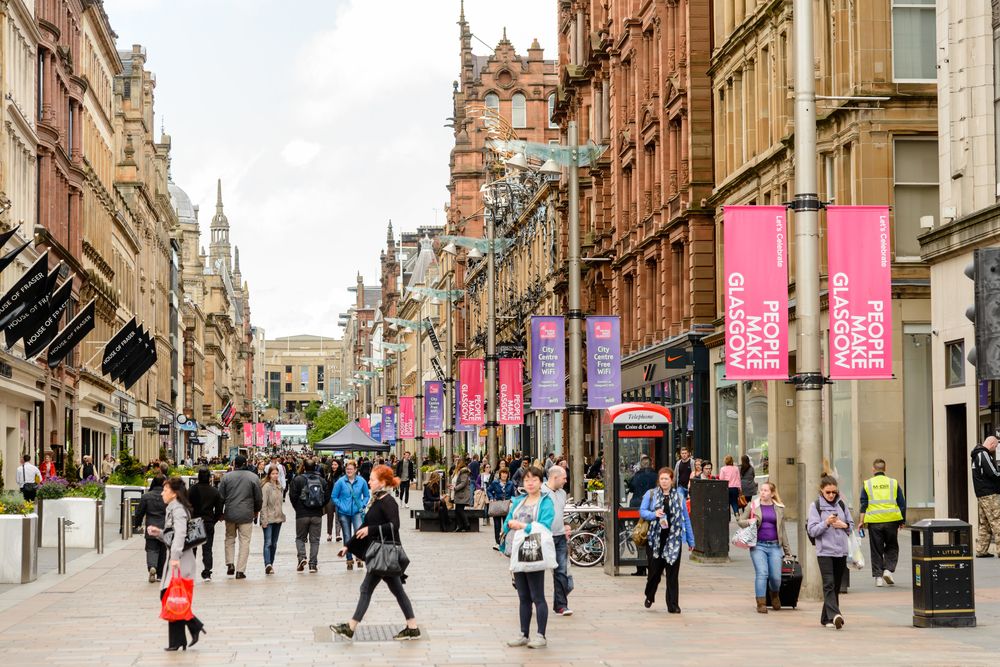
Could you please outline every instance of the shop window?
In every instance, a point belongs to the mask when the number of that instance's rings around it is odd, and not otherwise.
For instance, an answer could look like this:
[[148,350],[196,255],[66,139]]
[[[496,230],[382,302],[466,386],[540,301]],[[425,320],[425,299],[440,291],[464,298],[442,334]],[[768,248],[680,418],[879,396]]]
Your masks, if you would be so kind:
[[[930,324],[903,324],[903,331],[903,436],[905,459],[905,488],[907,505],[911,507],[930,507],[934,505],[933,443],[932,420],[932,361]],[[964,341],[957,341],[959,366],[964,372]],[[896,477],[902,476],[904,471],[897,471]],[[951,366],[951,356],[949,352],[949,369]]]
[[849,499],[854,498],[853,467],[853,426],[852,381],[835,381],[831,387],[832,405],[832,418],[831,423],[832,431],[831,454],[832,460],[827,462],[837,477],[842,495]]
[[716,377],[717,413],[716,417],[717,435],[717,459],[719,463],[717,467],[721,467],[722,463],[727,455],[732,456],[736,463],[740,461],[739,446],[738,387],[736,382],[724,379],[725,373],[725,364],[716,364]]
[[749,381],[744,383],[744,404],[746,452],[754,466],[756,475],[765,476],[769,474],[769,432],[767,384],[763,381]]

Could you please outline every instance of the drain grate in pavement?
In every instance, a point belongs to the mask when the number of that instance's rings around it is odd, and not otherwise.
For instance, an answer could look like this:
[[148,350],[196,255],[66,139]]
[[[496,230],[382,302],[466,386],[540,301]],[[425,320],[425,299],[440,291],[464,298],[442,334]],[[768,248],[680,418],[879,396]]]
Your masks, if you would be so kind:
[[[358,626],[353,639],[348,639],[334,632],[327,626],[314,627],[314,640],[321,643],[342,642],[389,642],[394,641],[394,637],[405,626],[392,624],[363,624]],[[422,639],[427,638],[422,629]]]

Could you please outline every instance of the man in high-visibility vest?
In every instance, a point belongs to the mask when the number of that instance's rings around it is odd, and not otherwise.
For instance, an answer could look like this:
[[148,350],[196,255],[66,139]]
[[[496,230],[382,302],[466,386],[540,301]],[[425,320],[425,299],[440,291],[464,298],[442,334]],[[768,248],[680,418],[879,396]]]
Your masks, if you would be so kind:
[[864,528],[866,523],[869,536],[872,571],[876,586],[894,585],[893,573],[897,565],[899,552],[898,533],[904,523],[906,509],[904,494],[897,480],[886,475],[886,462],[880,458],[873,461],[873,476],[864,482],[860,500],[860,514],[859,527]]

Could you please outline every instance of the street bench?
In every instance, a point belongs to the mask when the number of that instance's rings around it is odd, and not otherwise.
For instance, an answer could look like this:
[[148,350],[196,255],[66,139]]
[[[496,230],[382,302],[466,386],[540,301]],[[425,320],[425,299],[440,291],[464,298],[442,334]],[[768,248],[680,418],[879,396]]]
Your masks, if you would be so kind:
[[[438,518],[438,512],[429,510],[418,509],[414,509],[410,512],[416,523],[415,526],[418,531],[427,532],[440,532],[440,528]],[[465,515],[468,520],[470,532],[479,532],[480,528],[480,520],[486,517],[486,513],[484,509],[477,510],[473,509],[465,509]],[[456,514],[454,510],[448,510],[448,525],[452,528],[457,525]]]

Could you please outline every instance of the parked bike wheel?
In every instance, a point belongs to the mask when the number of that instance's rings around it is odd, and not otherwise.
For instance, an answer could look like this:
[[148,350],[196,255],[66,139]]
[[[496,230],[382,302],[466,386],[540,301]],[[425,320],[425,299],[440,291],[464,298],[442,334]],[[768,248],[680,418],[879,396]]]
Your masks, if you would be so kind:
[[570,560],[575,566],[584,567],[592,567],[604,561],[606,547],[604,541],[598,534],[584,532],[573,534],[570,538],[568,544],[568,555]]

